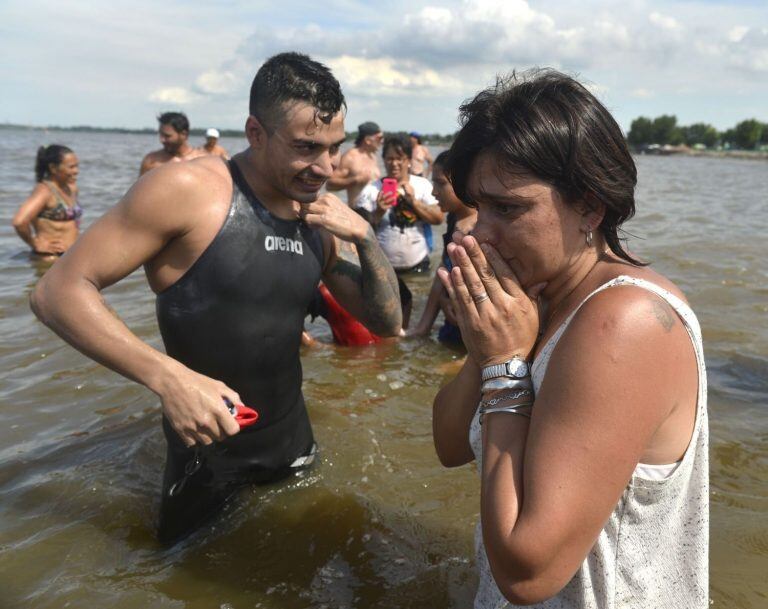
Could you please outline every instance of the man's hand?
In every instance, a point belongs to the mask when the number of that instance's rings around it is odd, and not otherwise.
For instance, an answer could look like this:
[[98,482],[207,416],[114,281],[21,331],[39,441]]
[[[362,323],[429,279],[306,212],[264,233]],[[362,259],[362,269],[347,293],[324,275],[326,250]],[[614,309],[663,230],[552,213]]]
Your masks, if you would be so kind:
[[220,441],[239,432],[240,426],[225,404],[224,397],[234,404],[242,404],[239,394],[222,383],[179,365],[163,382],[162,387],[158,392],[162,402],[163,411],[174,429],[186,445],[190,447],[196,444],[208,445],[215,441]]
[[301,204],[300,216],[309,226],[322,227],[338,238],[355,243],[361,243],[368,235],[370,225],[358,214],[334,195],[325,193],[312,203],[306,204]]

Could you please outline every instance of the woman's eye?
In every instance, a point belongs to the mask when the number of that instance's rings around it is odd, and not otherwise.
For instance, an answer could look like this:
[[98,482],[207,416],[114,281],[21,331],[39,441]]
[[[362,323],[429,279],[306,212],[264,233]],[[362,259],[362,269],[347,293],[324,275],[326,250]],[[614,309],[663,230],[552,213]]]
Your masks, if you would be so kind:
[[516,210],[516,206],[512,205],[494,205],[493,208],[494,213],[501,216],[507,216],[512,214]]

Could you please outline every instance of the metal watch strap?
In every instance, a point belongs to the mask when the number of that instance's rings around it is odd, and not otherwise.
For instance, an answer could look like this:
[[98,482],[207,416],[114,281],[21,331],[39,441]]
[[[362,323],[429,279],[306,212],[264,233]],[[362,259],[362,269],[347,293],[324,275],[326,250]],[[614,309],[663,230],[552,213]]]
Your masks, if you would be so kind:
[[500,364],[491,365],[482,368],[481,375],[481,381],[487,381],[491,379],[503,377],[514,378],[523,378],[523,376],[514,375],[510,373],[510,365],[514,363],[516,366],[524,365],[527,370],[526,376],[530,374],[530,364],[520,357],[514,357],[509,360]]
[[491,365],[482,368],[481,379],[485,381],[495,378],[506,377],[507,375],[507,371],[506,362],[501,364]]

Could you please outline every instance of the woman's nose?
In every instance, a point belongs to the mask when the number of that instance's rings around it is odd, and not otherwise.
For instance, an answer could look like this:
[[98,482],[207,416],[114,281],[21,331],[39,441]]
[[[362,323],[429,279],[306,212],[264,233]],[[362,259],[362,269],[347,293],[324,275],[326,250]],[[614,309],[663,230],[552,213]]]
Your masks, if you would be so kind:
[[481,214],[479,214],[478,219],[474,227],[471,231],[471,235],[480,243],[494,243],[493,232],[493,224],[482,220]]

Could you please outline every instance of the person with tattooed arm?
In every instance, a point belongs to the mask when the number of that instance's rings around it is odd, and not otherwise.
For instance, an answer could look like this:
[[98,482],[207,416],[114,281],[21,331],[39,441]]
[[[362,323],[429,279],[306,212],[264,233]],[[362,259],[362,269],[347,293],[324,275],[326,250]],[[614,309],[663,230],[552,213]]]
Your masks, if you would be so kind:
[[[120,203],[94,224],[69,253],[39,282],[32,296],[32,309],[44,323],[83,353],[153,391],[161,400],[167,451],[158,536],[164,542],[176,541],[216,513],[237,488],[249,482],[272,482],[310,463],[316,446],[301,389],[300,339],[306,310],[320,279],[348,311],[379,336],[397,336],[402,324],[396,277],[369,224],[334,195],[319,192],[338,164],[344,135],[345,101],[338,82],[327,67],[299,53],[283,53],[266,60],[253,80],[245,132],[249,147],[228,162],[214,156],[160,166],[137,181]],[[106,306],[99,292],[142,266],[157,298],[157,315],[166,355],[138,339]],[[259,412],[256,423],[241,430],[230,408],[243,403]],[[354,244],[357,254],[339,246],[342,241]]]

